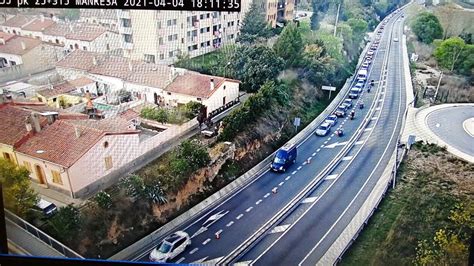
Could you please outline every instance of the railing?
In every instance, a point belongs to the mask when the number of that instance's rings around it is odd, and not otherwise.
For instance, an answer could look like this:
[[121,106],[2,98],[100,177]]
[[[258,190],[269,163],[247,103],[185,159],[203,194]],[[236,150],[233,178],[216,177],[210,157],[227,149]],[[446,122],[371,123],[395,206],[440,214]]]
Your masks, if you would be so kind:
[[26,221],[22,219],[13,213],[5,209],[5,218],[10,221],[16,224],[30,233],[34,236],[60,253],[69,258],[83,258],[82,256],[68,247],[63,244],[42,231]]

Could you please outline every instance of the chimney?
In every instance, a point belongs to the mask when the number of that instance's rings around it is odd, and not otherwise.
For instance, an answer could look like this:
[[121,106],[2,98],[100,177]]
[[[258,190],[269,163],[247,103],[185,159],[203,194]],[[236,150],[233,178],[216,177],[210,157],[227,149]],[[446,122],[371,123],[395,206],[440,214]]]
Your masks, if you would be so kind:
[[27,117],[25,119],[25,123],[26,129],[29,133],[30,132],[33,130],[32,125],[29,118]]
[[93,61],[93,65],[97,65],[98,64],[97,59],[94,55],[92,59]]
[[215,86],[214,80],[212,77],[210,80],[210,89],[211,91],[214,90]]
[[21,46],[22,50],[26,50],[26,45],[22,40],[21,42]]
[[0,38],[0,44],[5,45],[6,43],[4,38],[2,38],[4,37]]
[[30,117],[29,118],[29,123],[32,127],[33,130],[38,133],[39,131],[40,133],[41,129],[39,118],[39,115],[36,113],[31,113]]
[[75,134],[76,138],[79,138],[81,136],[81,132],[80,128],[79,128],[76,126],[74,126]]

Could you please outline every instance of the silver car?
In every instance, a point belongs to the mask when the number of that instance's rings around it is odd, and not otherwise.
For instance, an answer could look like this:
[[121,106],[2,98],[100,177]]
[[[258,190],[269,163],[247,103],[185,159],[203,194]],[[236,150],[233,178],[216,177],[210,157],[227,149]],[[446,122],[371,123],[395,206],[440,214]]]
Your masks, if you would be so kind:
[[174,258],[180,254],[185,250],[187,246],[191,245],[191,239],[187,233],[183,231],[178,231],[168,236],[160,242],[160,244],[154,249],[152,251],[149,256],[149,259],[154,262],[166,262],[169,260]]
[[329,116],[328,116],[324,122],[330,124],[332,126],[333,126],[337,123],[338,117],[335,115],[331,115]]
[[325,122],[319,126],[316,130],[316,135],[321,136],[325,136],[329,133],[331,126],[329,123]]

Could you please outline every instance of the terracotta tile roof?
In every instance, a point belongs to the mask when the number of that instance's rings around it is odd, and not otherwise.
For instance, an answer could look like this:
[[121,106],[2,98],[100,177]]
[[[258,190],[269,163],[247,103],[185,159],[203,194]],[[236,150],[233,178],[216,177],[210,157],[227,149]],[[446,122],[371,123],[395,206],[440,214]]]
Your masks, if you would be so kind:
[[7,42],[11,39],[15,37],[16,35],[3,32],[0,31],[0,39],[2,39],[6,42]]
[[87,41],[92,41],[94,40],[105,32],[106,32],[106,29],[102,27],[90,25],[73,24],[71,30],[67,33],[65,37],[68,39]]
[[139,117],[139,113],[131,109],[129,109],[124,112],[123,112],[118,116],[121,118],[125,120],[126,121],[130,121]]
[[82,87],[90,84],[95,83],[95,81],[86,77],[82,77],[75,79],[68,82],[77,88],[78,87]]
[[[16,149],[18,152],[51,162],[65,167],[69,167],[75,163],[86,152],[92,147],[102,138],[103,132],[99,130],[81,126],[79,125],[75,125],[69,121],[61,120],[57,120],[56,122],[29,138],[29,140]],[[80,136],[76,138],[76,127],[80,132]]]
[[19,108],[15,108],[15,107],[11,105],[4,104],[0,106],[0,116],[2,121],[0,124],[0,143],[13,146],[24,137],[29,133],[26,129],[25,122],[26,117],[30,115],[30,112]]
[[70,29],[68,25],[66,24],[56,23],[51,26],[45,29],[43,32],[44,35],[56,36],[60,36],[65,37],[67,33],[68,33]]
[[164,88],[169,82],[169,75],[172,68],[162,65],[152,64],[131,60],[123,57],[113,56],[106,56],[101,54],[80,50],[75,50],[56,64],[59,67],[84,70],[90,73],[119,78],[134,83],[155,87]]
[[80,12],[80,18],[85,17],[103,19],[112,19],[116,20],[117,19],[117,15],[115,10],[101,9],[81,9]]
[[64,82],[64,83],[53,85],[52,88],[49,88],[38,91],[37,94],[41,95],[41,96],[49,98],[50,97],[66,93],[76,90],[76,87],[68,82]]
[[[0,45],[0,52],[2,53],[19,55],[23,55],[25,54],[42,43],[41,40],[30,38],[18,36],[16,36],[8,41],[5,45],[1,44]],[[25,46],[25,49],[23,49],[22,44],[22,42]]]
[[41,31],[41,32],[55,24],[56,24],[53,20],[49,19],[35,19],[21,28],[24,30],[31,31]]
[[74,124],[87,127],[97,129],[95,130],[100,130],[104,132],[115,133],[122,133],[132,131],[129,128],[130,123],[126,120],[120,117],[113,117],[115,118],[111,118],[99,120],[79,120],[69,121]]
[[[225,80],[224,78],[215,76],[211,76],[198,73],[194,72],[186,72],[185,74],[177,76],[165,89],[167,91],[187,95],[203,98],[209,98],[221,85]],[[210,89],[210,82],[213,78],[215,86],[213,90]]]
[[2,24],[4,26],[12,27],[16,27],[20,28],[25,25],[30,21],[31,21],[31,18],[28,17],[23,15],[17,15],[13,17],[12,17]]

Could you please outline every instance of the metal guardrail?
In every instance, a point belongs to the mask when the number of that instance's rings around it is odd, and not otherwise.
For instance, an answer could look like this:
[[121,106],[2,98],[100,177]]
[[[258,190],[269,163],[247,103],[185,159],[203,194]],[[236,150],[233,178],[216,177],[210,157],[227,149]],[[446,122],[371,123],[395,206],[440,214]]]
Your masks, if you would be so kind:
[[79,254],[65,245],[55,239],[42,231],[33,225],[24,220],[13,213],[6,209],[5,210],[5,218],[13,223],[17,224],[19,226],[24,229],[32,235],[51,247],[60,253],[69,258],[84,258]]

